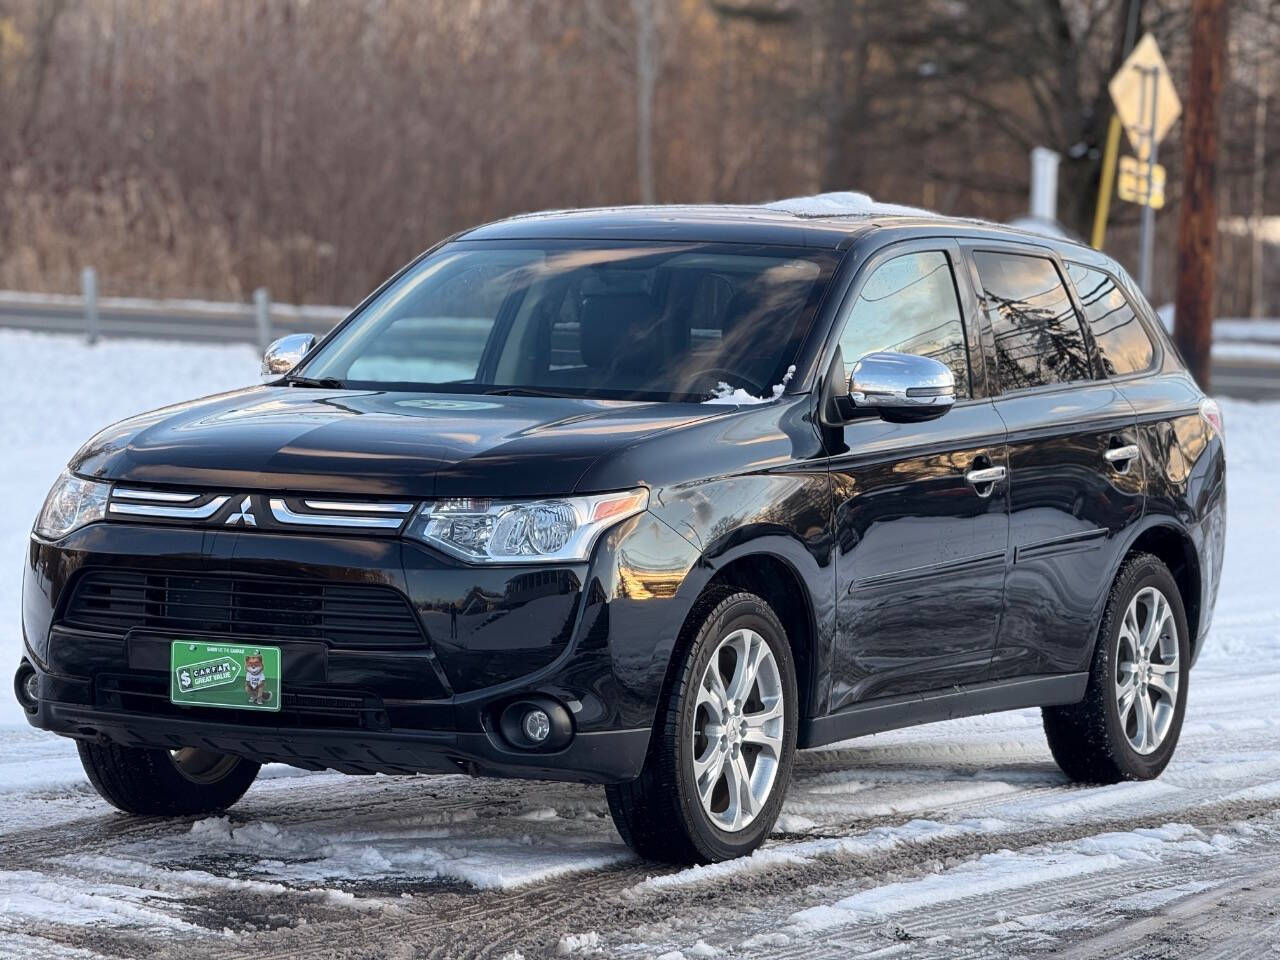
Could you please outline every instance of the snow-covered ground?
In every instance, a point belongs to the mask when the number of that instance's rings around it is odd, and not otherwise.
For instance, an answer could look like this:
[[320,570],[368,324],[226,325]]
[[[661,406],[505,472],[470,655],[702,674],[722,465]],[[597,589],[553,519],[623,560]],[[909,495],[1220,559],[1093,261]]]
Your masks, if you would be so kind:
[[[455,777],[350,778],[271,767],[228,817],[170,821],[123,818],[99,800],[84,780],[71,743],[30,731],[7,693],[0,695],[0,957],[489,956],[842,957],[870,951],[887,956],[1019,956],[1058,951],[1084,956],[1255,955],[1280,939],[1280,605],[1270,553],[1280,537],[1280,406],[1228,402],[1229,536],[1224,585],[1211,638],[1192,678],[1190,703],[1178,757],[1158,781],[1088,789],[1068,784],[1053,765],[1033,710],[892,732],[801,755],[776,836],[758,854],[743,861],[687,870],[662,869],[633,859],[612,829],[600,788]],[[108,421],[166,402],[255,382],[257,361],[251,348],[128,342],[86,347],[77,340],[0,332],[0,417],[10,449],[0,466],[0,610],[6,670],[18,655],[18,571],[27,532],[49,483],[81,442]]]

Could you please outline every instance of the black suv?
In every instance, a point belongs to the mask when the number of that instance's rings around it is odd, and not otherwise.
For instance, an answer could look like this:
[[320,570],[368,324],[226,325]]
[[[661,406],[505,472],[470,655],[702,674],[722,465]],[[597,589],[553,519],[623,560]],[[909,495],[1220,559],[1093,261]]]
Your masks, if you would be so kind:
[[441,243],[393,277],[320,342],[296,335],[275,344],[264,362],[267,384],[163,409],[108,427],[78,452],[50,494],[31,536],[23,596],[24,653],[15,687],[35,726],[76,738],[88,776],[105,799],[133,814],[189,814],[223,809],[241,797],[265,761],[359,773],[448,772],[603,783],[621,836],[643,856],[679,862],[720,860],[752,851],[775,824],[796,751],[886,729],[983,712],[1040,706],[1052,754],[1071,779],[1100,782],[1156,777],[1169,761],[1181,729],[1190,670],[1211,620],[1223,553],[1225,480],[1221,415],[1188,375],[1147,303],[1115,262],[1087,248],[979,223],[909,215],[804,216],[758,208],[620,208],[525,216],[481,227]]

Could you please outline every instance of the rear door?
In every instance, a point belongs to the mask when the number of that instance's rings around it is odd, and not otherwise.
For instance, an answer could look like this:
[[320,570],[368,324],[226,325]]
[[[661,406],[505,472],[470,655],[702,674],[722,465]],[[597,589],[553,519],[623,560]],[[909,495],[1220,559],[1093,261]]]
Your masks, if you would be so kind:
[[[839,343],[846,377],[855,361],[869,353],[885,350],[930,356],[950,365],[956,379],[957,403],[945,416],[927,423],[893,424],[872,417],[843,425],[830,458],[837,544],[837,635],[831,701],[834,710],[870,699],[905,695],[985,679],[996,636],[1001,606],[1008,533],[1008,487],[999,476],[1006,466],[1004,427],[987,393],[982,357],[976,341],[976,301],[953,240],[929,240],[893,245],[877,253],[861,270],[845,309]],[[970,482],[982,470],[995,479]]]
[[1067,284],[1063,265],[1054,253],[1040,246],[983,243],[966,247],[974,281],[982,304],[982,336],[996,396],[994,406],[1007,429],[1010,509],[1010,561],[1005,586],[1005,608],[992,663],[992,678],[1057,674],[1088,669],[1094,619],[1121,547],[1122,531],[1142,517],[1144,482],[1133,409],[1118,387],[1106,381],[1081,318],[1081,305]]

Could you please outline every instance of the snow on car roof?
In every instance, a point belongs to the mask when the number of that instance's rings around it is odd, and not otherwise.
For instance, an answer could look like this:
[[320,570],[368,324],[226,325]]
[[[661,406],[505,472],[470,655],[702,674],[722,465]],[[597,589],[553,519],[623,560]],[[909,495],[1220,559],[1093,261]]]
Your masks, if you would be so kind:
[[864,216],[907,216],[939,218],[941,214],[927,209],[898,204],[879,202],[866,193],[850,191],[840,191],[785,199],[762,204],[764,208],[803,217]]

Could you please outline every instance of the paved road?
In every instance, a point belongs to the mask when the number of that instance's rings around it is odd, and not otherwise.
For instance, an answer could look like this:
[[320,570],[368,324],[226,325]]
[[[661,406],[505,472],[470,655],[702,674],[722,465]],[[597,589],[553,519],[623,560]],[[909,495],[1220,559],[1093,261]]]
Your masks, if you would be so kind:
[[1212,374],[1213,378],[1212,392],[1216,395],[1253,400],[1271,400],[1280,399],[1280,363],[1263,361],[1249,362],[1233,359],[1214,361]]
[[1014,958],[1072,951],[1082,957],[1221,957],[1227,943],[1238,956],[1254,956],[1276,936],[1280,870],[1280,765],[1274,747],[1279,714],[1253,707],[1277,675],[1241,680],[1220,672],[1198,680],[1179,757],[1160,781],[1090,788],[1067,784],[1047,755],[1035,711],[905,731],[801,755],[780,830],[758,860],[684,871],[636,861],[622,847],[607,818],[602,790],[594,787],[443,777],[347,778],[332,774],[264,779],[226,820],[127,818],[109,811],[76,776],[66,743],[0,729],[4,773],[28,770],[29,786],[10,777],[11,791],[0,795],[0,958],[80,958],[79,947],[102,957],[195,960],[411,957],[602,956],[651,960],[677,950],[686,958],[731,954],[769,960],[831,960],[878,951],[922,958]]

